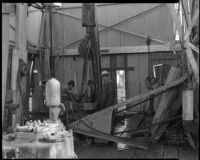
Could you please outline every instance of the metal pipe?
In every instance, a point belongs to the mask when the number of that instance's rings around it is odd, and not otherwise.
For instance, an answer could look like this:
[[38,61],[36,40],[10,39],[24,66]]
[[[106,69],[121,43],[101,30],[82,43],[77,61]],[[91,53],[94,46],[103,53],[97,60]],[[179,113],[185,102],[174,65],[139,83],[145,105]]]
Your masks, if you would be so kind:
[[52,35],[52,7],[50,7],[49,10],[50,14],[49,18],[50,22],[50,66],[51,70],[50,68],[51,77],[55,76],[54,75],[54,71],[53,58],[53,44],[52,40],[53,42]]

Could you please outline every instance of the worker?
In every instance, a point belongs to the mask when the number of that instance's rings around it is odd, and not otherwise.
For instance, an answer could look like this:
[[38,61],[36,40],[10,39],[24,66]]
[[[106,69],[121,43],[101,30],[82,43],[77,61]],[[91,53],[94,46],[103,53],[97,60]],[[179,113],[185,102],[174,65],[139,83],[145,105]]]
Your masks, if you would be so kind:
[[106,108],[114,104],[115,104],[115,85],[111,79],[110,80],[110,75],[108,71],[103,71],[101,77],[102,75],[102,97],[101,95],[102,108]]
[[66,125],[66,128],[68,123],[69,123],[69,113],[73,112],[77,112],[75,111],[79,110],[79,106],[78,103],[80,99],[78,95],[76,95],[75,90],[75,82],[72,80],[71,80],[66,84],[69,86],[64,87],[61,91],[61,96],[62,100],[61,98],[63,105],[64,103],[65,108],[65,112],[62,116],[61,114],[60,117],[61,121]]
[[61,92],[63,98],[68,101],[78,101],[78,97],[75,93],[75,82],[72,80],[71,79],[68,83],[68,87],[64,87]]

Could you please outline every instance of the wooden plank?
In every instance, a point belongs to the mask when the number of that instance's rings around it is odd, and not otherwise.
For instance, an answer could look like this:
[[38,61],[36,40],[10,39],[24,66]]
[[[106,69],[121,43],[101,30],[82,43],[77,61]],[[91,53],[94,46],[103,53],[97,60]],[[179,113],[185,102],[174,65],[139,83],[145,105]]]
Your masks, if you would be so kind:
[[[195,144],[190,133],[186,131],[185,132],[185,133],[187,137],[188,141],[191,147],[192,145],[193,149],[197,148],[195,146]],[[185,126],[184,125],[184,127],[185,127]]]
[[[27,52],[26,47],[27,41],[26,28],[27,8],[27,4],[22,4],[18,3],[20,4],[16,4],[16,24],[15,41],[16,45],[13,51],[12,68],[12,81],[13,99],[13,103],[18,104],[20,104],[20,108],[16,110],[16,122],[12,125],[15,126],[17,122],[18,123],[21,124],[23,116],[24,111],[22,110],[24,106],[22,100],[23,102],[24,97],[23,96],[25,95],[21,95],[23,97],[20,97],[17,86],[17,74],[19,66],[19,59],[22,59],[26,64],[27,62]],[[26,79],[24,76],[20,81],[20,83],[22,91],[23,94],[26,92]]]
[[[2,14],[2,122],[3,124],[4,110],[4,103],[6,94],[6,90],[7,74],[8,57],[9,53],[9,14]],[[9,5],[4,3],[2,5],[2,12],[3,10],[7,11],[7,7],[9,7]]]
[[[173,103],[168,110],[165,110],[165,115],[164,113],[161,117],[161,120],[160,121],[168,119],[169,117],[173,117],[177,112],[178,108],[180,108],[181,104],[181,98],[179,98],[174,102]],[[158,127],[156,132],[155,133],[154,138],[153,136],[153,140],[158,140],[162,135],[166,128],[167,128],[168,124],[167,123],[165,124],[159,125],[159,127]],[[173,111],[175,112],[172,112]]]
[[190,9],[188,5],[187,0],[181,0],[180,4],[181,2],[183,9],[184,7],[185,13],[184,11],[185,19],[188,23],[188,25],[191,25],[191,18]]
[[[172,98],[176,95],[177,91],[173,89],[163,94],[158,105],[158,107],[154,116],[152,124],[165,120],[166,117],[169,118],[166,116],[165,116],[167,108],[170,104],[174,98]],[[171,67],[171,69],[168,75],[165,85],[169,84],[178,78],[180,73],[180,69],[175,67]],[[162,128],[162,132],[159,127],[163,125],[162,123],[161,125],[157,125],[153,127],[152,126],[151,133],[152,134],[151,137],[152,141],[157,141],[160,137],[164,131],[165,128]]]
[[151,144],[150,151],[146,156],[145,158],[148,158],[146,159],[151,158],[155,158],[155,159],[159,158],[163,158],[164,150],[164,146],[162,145],[157,144],[153,144],[152,146]]
[[[128,73],[126,69],[125,71],[125,95],[127,100],[129,96],[128,93]],[[128,63],[127,59],[127,55],[124,55],[124,67],[127,67],[128,66],[127,61]]]
[[189,26],[185,32],[184,36],[184,40],[187,41],[188,41],[189,36],[193,27],[196,23],[197,19],[198,21],[199,15],[199,1],[195,1],[197,2],[195,6],[194,13],[191,21],[191,25]]
[[191,43],[190,42],[186,42],[185,45],[186,45],[196,52],[197,53],[199,54],[199,48],[198,48]]
[[50,42],[50,24],[49,20],[50,12],[48,8],[45,8],[45,21],[44,23],[45,27],[44,34],[45,32],[44,39],[45,40],[44,45],[45,49],[44,54],[44,61],[43,63],[44,67],[43,78],[44,76],[43,80],[48,80],[50,78],[51,74],[50,71],[51,73],[50,68]]
[[189,147],[179,147],[179,159],[182,160],[198,160],[199,159],[198,154],[198,152]]
[[97,132],[93,130],[94,131],[89,131],[81,129],[75,127],[71,127],[73,131],[74,132],[86,135],[93,137],[99,138],[104,140],[113,141],[113,142],[126,144],[131,146],[134,147],[142,149],[147,149],[148,145],[145,143],[144,142],[142,143],[138,140],[131,139],[124,137],[118,137],[107,134],[102,134],[104,133]]
[[113,68],[107,67],[102,67],[102,70],[106,70],[112,72],[112,71],[121,70],[134,70],[136,68],[132,67],[117,67]]
[[179,158],[178,153],[178,149],[175,147],[171,145],[164,145],[164,155],[163,157],[164,159],[167,158],[165,159],[172,158],[178,159]]
[[199,85],[199,68],[195,59],[192,52],[191,48],[187,46],[186,49],[186,54],[190,65],[195,76],[196,81]]
[[180,59],[181,55],[177,54],[173,54],[172,52],[155,52],[157,53],[152,53],[151,61],[152,60],[164,60],[162,59],[169,60],[176,59]]
[[[115,88],[115,98],[113,99],[115,99],[114,103],[117,103],[117,81],[116,70],[109,70],[110,72],[110,77],[114,84]],[[117,55],[114,55],[110,56],[110,68],[116,68],[117,66]]]
[[175,25],[178,31],[180,39],[182,39],[182,30],[180,18],[178,17],[174,7],[173,5],[175,4],[167,4],[168,6],[169,11],[175,23]]
[[190,42],[186,42],[185,45],[186,45],[196,52],[197,53],[199,54],[199,48],[198,48],[191,43]]
[[[16,7],[16,23],[15,40],[16,45],[14,49],[13,48],[12,59],[12,63],[11,80],[12,78],[11,82],[11,86],[13,93],[13,103],[15,104],[19,104],[19,94],[17,90],[17,74],[19,63],[19,45],[21,41],[20,40],[20,30],[21,18],[19,17],[20,15],[20,7],[19,5],[21,4],[17,4]],[[16,114],[17,122],[15,123],[20,123],[21,117],[21,106],[20,109],[17,110]],[[15,125],[14,123],[13,125]]]
[[[184,75],[183,77],[171,83],[166,85],[142,94],[126,100],[122,102],[111,106],[100,111],[94,113],[80,119],[92,127],[95,128],[96,126],[95,123],[101,123],[103,130],[105,127],[105,125],[103,124],[111,125],[111,115],[113,110],[125,105],[132,103],[136,104],[137,103],[141,102],[148,99],[153,95],[155,96],[159,94],[164,91],[168,90],[168,89],[176,86],[179,85],[187,79],[187,75]],[[68,125],[71,127],[80,128],[84,125],[78,120]],[[105,120],[105,123],[102,122],[102,119]],[[106,130],[109,131],[109,130],[110,129]],[[109,125],[108,127],[110,127]],[[97,127],[96,129],[98,129]],[[109,133],[108,131],[107,133]],[[106,117],[108,118],[105,118]]]
[[[140,53],[140,54],[147,53],[148,51],[148,49],[146,45],[142,45],[140,46],[132,46],[116,47],[101,47],[100,50],[100,54],[104,55],[111,54],[122,54],[129,53],[133,54]],[[177,51],[181,51],[181,46],[180,44],[176,44],[174,45],[151,45],[150,50],[150,52],[158,52],[171,51],[175,50]],[[77,49],[65,49],[64,52],[65,53],[61,56],[66,56],[79,55],[79,54]],[[58,56],[54,54],[53,56]]]

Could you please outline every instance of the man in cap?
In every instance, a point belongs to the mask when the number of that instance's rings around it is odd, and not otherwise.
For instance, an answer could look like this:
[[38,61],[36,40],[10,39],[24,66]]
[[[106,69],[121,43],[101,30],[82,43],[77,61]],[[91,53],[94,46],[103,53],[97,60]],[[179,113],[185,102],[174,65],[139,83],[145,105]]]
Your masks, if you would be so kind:
[[108,71],[103,71],[101,75],[102,77],[102,95],[101,100],[103,109],[104,108],[106,108],[114,104],[115,104],[115,86],[113,82],[110,77],[110,75]]

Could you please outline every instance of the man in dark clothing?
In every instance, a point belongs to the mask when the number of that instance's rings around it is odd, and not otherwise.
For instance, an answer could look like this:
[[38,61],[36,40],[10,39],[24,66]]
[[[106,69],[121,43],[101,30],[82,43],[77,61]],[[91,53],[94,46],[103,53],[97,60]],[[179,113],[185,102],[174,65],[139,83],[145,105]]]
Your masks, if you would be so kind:
[[78,100],[77,96],[78,97],[75,93],[75,84],[73,80],[70,80],[68,83],[68,87],[64,87],[62,90],[62,94],[61,92],[63,98],[68,101],[77,101]]
[[105,108],[106,108],[114,104],[115,104],[115,86],[113,82],[110,78],[110,76],[109,72],[105,71],[103,71],[102,74],[102,93],[103,91],[101,100],[102,102],[102,107]]

